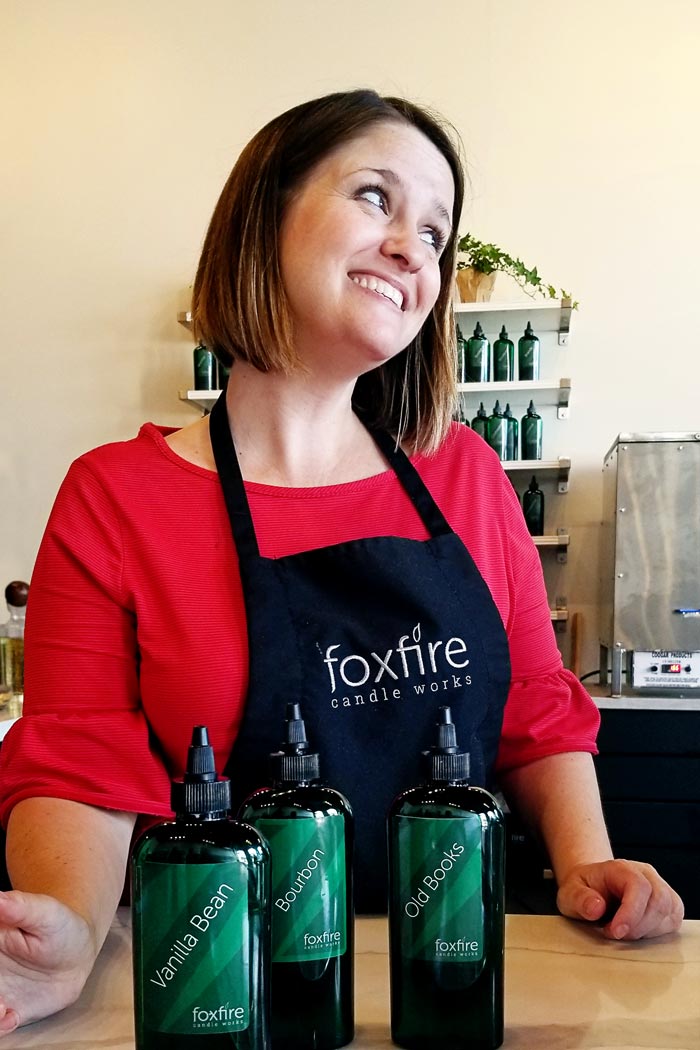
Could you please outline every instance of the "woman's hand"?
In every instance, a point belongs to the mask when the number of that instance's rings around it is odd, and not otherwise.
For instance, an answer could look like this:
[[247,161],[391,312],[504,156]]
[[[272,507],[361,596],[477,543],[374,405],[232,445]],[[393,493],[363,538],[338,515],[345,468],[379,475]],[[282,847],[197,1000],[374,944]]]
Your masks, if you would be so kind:
[[601,929],[604,936],[618,940],[633,940],[658,936],[679,930],[685,911],[681,899],[652,866],[641,862],[618,859],[589,864],[578,864],[570,870],[558,890],[557,905],[562,914],[569,917],[603,923]]
[[557,905],[564,916],[598,922],[604,935],[612,939],[636,939],[653,937],[678,930],[683,917],[682,900],[652,866],[641,862],[613,859],[604,820],[591,756],[585,753],[566,753],[547,757],[510,771],[501,779],[526,822],[543,842],[559,886]]
[[96,951],[93,935],[85,919],[54,898],[40,894],[11,891],[0,894],[0,1038],[21,1025],[40,1019],[65,1007],[77,999],[95,961]]

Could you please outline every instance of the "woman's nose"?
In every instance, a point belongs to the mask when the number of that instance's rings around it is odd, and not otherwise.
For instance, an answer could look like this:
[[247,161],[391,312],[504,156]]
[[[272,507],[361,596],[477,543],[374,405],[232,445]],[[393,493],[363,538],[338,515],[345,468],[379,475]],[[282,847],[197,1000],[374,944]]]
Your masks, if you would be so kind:
[[408,228],[405,224],[391,226],[386,232],[382,246],[383,253],[399,262],[404,268],[410,271],[415,271],[421,268],[425,261],[425,255],[426,247],[425,243],[420,237],[417,230]]

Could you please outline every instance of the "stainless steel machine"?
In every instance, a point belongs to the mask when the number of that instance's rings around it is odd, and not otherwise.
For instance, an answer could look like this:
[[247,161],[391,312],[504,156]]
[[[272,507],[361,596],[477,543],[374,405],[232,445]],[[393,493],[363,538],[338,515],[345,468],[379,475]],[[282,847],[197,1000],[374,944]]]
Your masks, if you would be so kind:
[[700,699],[700,433],[619,434],[604,460],[603,516],[601,571],[600,683],[614,696],[630,694]]

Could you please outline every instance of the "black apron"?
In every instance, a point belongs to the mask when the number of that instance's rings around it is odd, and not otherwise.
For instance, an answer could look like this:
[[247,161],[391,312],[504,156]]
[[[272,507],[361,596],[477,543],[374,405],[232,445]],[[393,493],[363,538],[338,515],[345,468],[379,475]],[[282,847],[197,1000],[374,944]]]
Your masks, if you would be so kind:
[[501,618],[488,588],[462,541],[451,529],[410,460],[385,432],[369,431],[396,474],[431,536],[426,542],[386,535],[357,540],[274,559],[261,558],[227,415],[224,391],[210,413],[211,440],[238,555],[247,619],[250,672],[245,712],[227,767],[236,807],[254,788],[269,785],[267,755],[280,747],[286,703],[299,701],[311,746],[320,753],[322,780],[348,797],[355,816],[355,900],[358,913],[385,913],[387,902],[386,812],[397,793],[423,780],[421,753],[434,742],[438,707],[450,705],[461,749],[471,752],[471,782],[487,786],[496,754],[510,678],[508,641]]

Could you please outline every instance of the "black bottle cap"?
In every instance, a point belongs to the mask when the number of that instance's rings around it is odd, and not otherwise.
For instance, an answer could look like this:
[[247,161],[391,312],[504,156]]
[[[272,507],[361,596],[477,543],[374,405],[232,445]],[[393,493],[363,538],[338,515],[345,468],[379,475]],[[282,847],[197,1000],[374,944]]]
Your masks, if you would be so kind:
[[533,492],[538,492],[539,490],[535,474],[533,475],[529,484],[528,491]]
[[203,816],[223,815],[231,809],[230,782],[228,778],[218,776],[216,772],[213,749],[209,743],[207,726],[200,726],[193,727],[191,743],[188,750],[187,766],[183,777],[173,780],[171,787],[171,807],[178,816],[194,815]]
[[476,326],[474,330],[473,336],[480,339],[484,337],[484,332],[481,325],[479,321],[477,321]]
[[270,755],[270,770],[274,781],[292,783],[304,783],[319,779],[320,774],[319,754],[310,751],[310,745],[306,737],[305,724],[301,716],[301,709],[299,703],[291,703],[286,706],[284,737],[280,750]]
[[22,607],[26,606],[29,592],[29,585],[24,581],[15,580],[9,583],[5,589],[5,599],[8,605],[15,607]]
[[509,337],[505,325],[502,325],[502,328],[499,337],[499,339],[504,341],[508,341]]
[[488,418],[484,405],[483,401],[480,403],[477,415],[480,418]]
[[464,781],[469,780],[470,764],[470,757],[468,752],[460,752],[457,743],[455,726],[451,718],[451,709],[447,706],[439,707],[438,720],[436,724],[437,734],[437,741],[429,750],[422,752],[429,780],[441,782]]
[[502,417],[503,413],[500,407],[500,402],[497,398],[493,411],[493,415]]
[[503,413],[504,417],[512,418],[512,413],[509,402],[508,404],[507,402],[504,410]]
[[534,401],[531,399],[528,406],[527,411],[527,415],[531,417],[536,417],[537,415],[536,409],[534,405]]
[[526,338],[537,338],[531,326],[530,320],[528,322],[524,334]]

